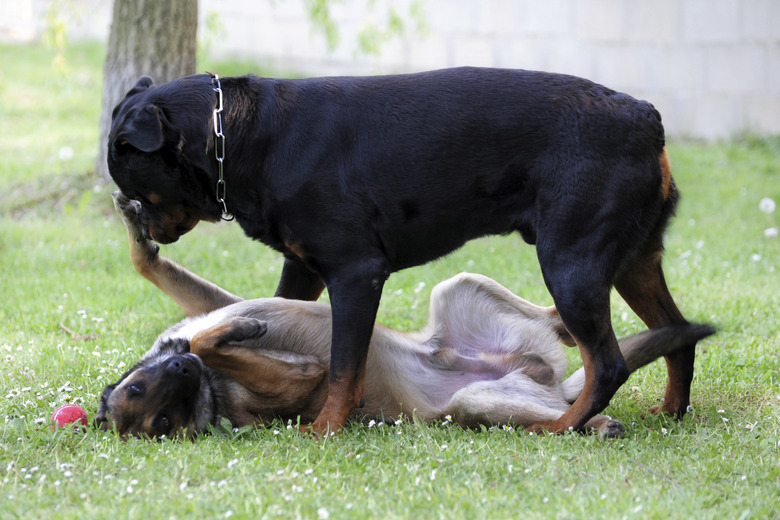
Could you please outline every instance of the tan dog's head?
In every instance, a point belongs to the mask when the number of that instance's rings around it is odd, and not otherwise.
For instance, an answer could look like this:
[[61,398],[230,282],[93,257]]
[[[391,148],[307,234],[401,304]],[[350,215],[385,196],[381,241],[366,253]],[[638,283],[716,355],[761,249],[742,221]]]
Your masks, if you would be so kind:
[[94,424],[105,431],[114,428],[123,439],[132,436],[154,438],[184,436],[191,437],[204,431],[212,421],[214,411],[211,402],[211,390],[205,369],[199,357],[188,352],[189,348],[184,339],[174,339],[163,345],[155,354],[146,357],[121,377],[119,381],[106,387],[103,392],[99,409]]

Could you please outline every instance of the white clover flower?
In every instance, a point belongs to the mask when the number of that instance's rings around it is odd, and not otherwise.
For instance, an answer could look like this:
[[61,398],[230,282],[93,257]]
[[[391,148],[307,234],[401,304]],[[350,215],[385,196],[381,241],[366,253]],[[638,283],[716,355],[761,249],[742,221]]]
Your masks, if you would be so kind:
[[771,239],[773,238],[777,238],[778,234],[778,228],[776,227],[771,227],[764,230],[764,236]]
[[329,518],[329,512],[324,508],[319,508],[317,512],[319,520],[320,519],[324,519],[322,520]]
[[64,146],[60,148],[58,154],[58,158],[62,161],[66,161],[71,160],[74,156],[74,150],[70,147]]
[[763,212],[769,214],[774,212],[776,208],[776,204],[774,200],[768,197],[761,198],[759,205],[759,209]]
[[756,253],[752,255],[751,256],[751,260],[755,262],[757,262],[761,260],[761,255]]

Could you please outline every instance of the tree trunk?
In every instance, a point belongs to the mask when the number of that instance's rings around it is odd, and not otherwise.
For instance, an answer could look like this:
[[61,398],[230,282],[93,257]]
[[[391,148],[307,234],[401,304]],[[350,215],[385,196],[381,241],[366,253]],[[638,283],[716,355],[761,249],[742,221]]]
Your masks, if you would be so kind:
[[107,141],[110,128],[112,111],[142,74],[148,75],[158,84],[183,76],[195,73],[196,64],[198,0],[114,0],[112,21],[104,70],[104,81],[98,155],[96,166],[97,174],[104,178],[109,179],[107,163]]

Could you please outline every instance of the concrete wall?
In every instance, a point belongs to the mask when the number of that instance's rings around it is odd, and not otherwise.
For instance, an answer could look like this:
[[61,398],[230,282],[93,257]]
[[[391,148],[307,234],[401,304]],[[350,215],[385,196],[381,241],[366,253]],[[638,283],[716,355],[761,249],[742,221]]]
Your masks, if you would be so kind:
[[[284,70],[301,71],[312,74],[365,74],[403,72],[462,65],[493,66],[547,70],[580,75],[652,102],[661,110],[669,134],[711,138],[726,137],[741,132],[780,134],[780,0],[423,0],[423,17],[428,27],[424,34],[411,33],[386,44],[380,56],[356,55],[356,34],[368,24],[382,26],[390,3],[401,13],[407,12],[413,0],[376,0],[372,9],[368,0],[333,1],[332,12],[341,34],[341,44],[329,53],[324,36],[312,30],[300,0],[253,1],[249,0],[200,0],[201,18],[215,12],[224,30],[220,36],[210,36],[212,55],[260,58]],[[78,23],[93,36],[106,32],[109,15],[100,13],[108,2],[72,0],[77,5],[88,5]],[[14,6],[29,4],[37,12],[47,3],[42,0],[13,0]],[[4,30],[3,16],[11,10],[1,7],[0,12],[0,35]],[[12,1],[0,0],[4,7]]]

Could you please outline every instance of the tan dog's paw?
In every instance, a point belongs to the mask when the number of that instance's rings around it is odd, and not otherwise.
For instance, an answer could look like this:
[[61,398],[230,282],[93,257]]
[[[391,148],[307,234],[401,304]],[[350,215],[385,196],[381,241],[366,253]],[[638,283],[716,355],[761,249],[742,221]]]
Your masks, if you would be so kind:
[[614,438],[619,438],[623,437],[625,433],[625,429],[623,425],[620,421],[609,419],[604,424],[599,427],[598,432],[598,436],[605,439]]
[[130,199],[118,190],[112,193],[112,197],[115,209],[122,219],[127,229],[129,234],[134,235],[137,242],[141,243],[150,239],[149,231],[141,216],[142,208],[140,201]]
[[124,195],[121,191],[117,190],[112,195],[114,206],[126,227],[130,243],[131,258],[136,269],[140,271],[143,266],[153,263],[157,259],[159,252],[159,246],[152,242],[147,225],[144,222],[142,216],[142,206],[139,201],[133,200]]

